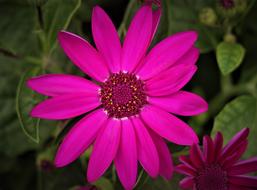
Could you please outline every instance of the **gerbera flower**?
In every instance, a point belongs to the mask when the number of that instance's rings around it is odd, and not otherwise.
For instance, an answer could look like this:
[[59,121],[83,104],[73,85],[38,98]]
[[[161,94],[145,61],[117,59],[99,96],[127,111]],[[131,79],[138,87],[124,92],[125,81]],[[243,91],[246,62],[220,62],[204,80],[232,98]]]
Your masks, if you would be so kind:
[[249,128],[245,128],[237,133],[228,143],[224,148],[223,145],[223,138],[222,134],[218,132],[214,140],[212,140],[209,136],[205,136],[203,140],[203,151],[201,151],[199,146],[194,144],[191,148],[189,156],[181,156],[179,161],[183,162],[175,168],[180,173],[187,175],[187,177],[180,182],[180,186],[185,189],[206,190],[252,190],[257,189],[257,177],[244,175],[245,174],[257,171],[257,156],[243,161],[239,161],[240,158],[246,150],[248,141],[247,142],[247,138],[249,133]]
[[194,31],[182,32],[169,37],[157,44],[147,55],[147,51],[156,30],[160,16],[160,10],[152,11],[151,6],[147,4],[141,7],[137,12],[130,25],[122,47],[115,28],[107,14],[99,7],[94,8],[92,18],[92,26],[93,36],[97,49],[93,48],[89,43],[80,37],[68,32],[63,31],[59,33],[58,38],[62,48],[75,65],[92,78],[92,82],[81,77],[63,74],[48,74],[33,78],[28,81],[28,86],[37,92],[50,97],[36,106],[31,112],[31,116],[40,118],[57,120],[68,119],[87,113],[69,132],[63,140],[58,150],[55,160],[55,166],[60,167],[65,166],[76,159],[92,144],[93,148],[88,165],[87,178],[89,182],[93,182],[103,175],[113,161],[121,182],[126,189],[132,189],[136,181],[138,160],[151,177],[155,177],[159,174],[170,179],[173,169],[171,157],[167,146],[163,138],[180,145],[190,145],[198,142],[198,138],[194,131],[185,123],[172,114],[187,116],[199,114],[207,110],[207,103],[197,95],[180,90],[191,78],[197,69],[195,65],[199,52],[194,46],[197,36]]

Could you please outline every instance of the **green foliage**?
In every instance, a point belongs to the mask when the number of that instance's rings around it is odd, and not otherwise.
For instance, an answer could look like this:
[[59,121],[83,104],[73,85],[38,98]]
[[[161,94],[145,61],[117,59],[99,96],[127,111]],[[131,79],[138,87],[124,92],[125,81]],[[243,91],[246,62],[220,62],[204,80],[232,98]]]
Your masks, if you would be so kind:
[[[67,30],[82,36],[92,43],[91,24],[91,14],[94,5],[99,5],[106,10],[114,22],[123,40],[135,11],[142,5],[142,1],[136,0],[125,1],[121,0],[27,0],[0,0],[0,122],[0,189],[8,189],[68,190],[76,187],[88,185],[85,176],[88,160],[92,149],[88,149],[79,159],[67,167],[59,169],[53,167],[53,161],[57,147],[67,133],[81,117],[75,118],[71,120],[56,122],[36,119],[29,116],[30,111],[34,105],[45,99],[25,86],[28,78],[45,73],[63,73],[83,75],[68,59],[62,50],[57,45],[57,35],[60,30]],[[163,0],[161,21],[152,45],[177,32],[188,30],[196,30],[199,36],[196,46],[202,51],[198,64],[198,70],[192,81],[186,86],[185,90],[194,91],[209,101],[209,111],[199,116],[190,118],[188,122],[200,137],[207,134],[214,134],[218,131],[222,131],[226,143],[236,133],[244,127],[249,127],[251,130],[249,138],[249,148],[244,157],[257,156],[255,145],[255,138],[257,134],[257,53],[257,28],[255,23],[257,19],[257,3],[253,0],[244,1],[243,6],[238,7],[236,16],[222,12],[216,1],[210,0]],[[151,179],[140,167],[136,189],[158,190],[179,189],[178,185],[182,175],[175,174],[172,180],[167,181],[161,178]],[[102,190],[122,189],[114,168],[109,169],[101,179],[94,184]],[[188,148],[169,144],[173,157],[174,163],[178,163],[177,155],[188,154]],[[212,122],[214,118],[214,127]]]
[[217,47],[217,53],[216,51],[217,60],[219,67],[223,75],[226,75],[232,72],[238,67],[239,67],[242,62],[245,55],[245,50],[243,46],[237,43],[221,42]]
[[58,31],[67,29],[72,18],[80,6],[81,4],[81,0],[50,0],[52,1],[47,1],[47,3],[42,7],[43,17],[43,23],[41,23],[43,28],[45,38],[45,42],[44,42],[46,45],[45,49],[46,51],[50,49],[50,51],[52,51],[54,47],[55,49],[57,39],[57,35]]
[[222,110],[215,118],[214,127],[212,131],[213,136],[215,135],[217,131],[221,131],[224,136],[224,142],[226,143],[239,131],[243,128],[246,127],[250,129],[249,143],[248,148],[245,154],[245,157],[248,157],[257,155],[257,150],[254,142],[257,135],[257,102],[256,98],[248,95],[244,95],[238,97],[226,105]]
[[[25,134],[33,141],[37,143],[39,143],[39,129],[40,119],[33,118],[29,115],[30,111],[35,105],[37,102],[37,94],[26,86],[26,82],[29,78],[38,74],[39,74],[39,69],[37,68],[36,70],[28,71],[22,76],[17,89],[16,104],[16,109],[20,123],[21,126]],[[33,99],[30,98],[33,97]]]

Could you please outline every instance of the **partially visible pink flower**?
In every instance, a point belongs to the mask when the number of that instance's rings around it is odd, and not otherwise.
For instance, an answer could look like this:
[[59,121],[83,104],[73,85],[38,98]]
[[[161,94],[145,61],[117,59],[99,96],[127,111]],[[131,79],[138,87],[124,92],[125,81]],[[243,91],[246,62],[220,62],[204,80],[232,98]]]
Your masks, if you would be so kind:
[[245,151],[248,143],[247,139],[249,132],[249,128],[245,128],[237,133],[228,143],[224,148],[223,145],[223,137],[221,133],[218,133],[213,141],[209,136],[205,136],[203,140],[203,151],[201,151],[200,146],[196,145],[191,146],[190,152],[190,156],[181,156],[180,158],[181,164],[176,167],[176,170],[180,173],[187,175],[187,177],[180,182],[180,186],[185,189],[204,190],[252,190],[257,189],[257,176],[249,176],[245,175],[245,174],[257,171],[257,156],[246,160],[238,161]]
[[161,7],[161,0],[145,0],[146,3],[152,3],[158,6],[159,7]]
[[151,5],[147,4],[140,8],[134,17],[130,25],[122,46],[116,30],[112,22],[105,12],[99,7],[94,8],[92,18],[92,31],[97,50],[82,38],[71,33],[62,31],[58,36],[59,41],[63,49],[72,62],[97,82],[90,81],[78,76],[62,74],[49,74],[33,78],[28,81],[28,86],[37,92],[50,97],[36,106],[31,112],[31,116],[46,119],[69,119],[87,113],[69,132],[63,140],[58,150],[55,160],[56,167],[62,167],[74,161],[92,144],[93,149],[89,162],[87,172],[87,178],[89,182],[96,181],[106,171],[113,161],[119,177],[125,189],[132,189],[136,183],[138,161],[151,177],[160,175],[168,179],[172,177],[173,167],[172,160],[165,139],[180,145],[190,145],[198,142],[198,138],[194,131],[184,122],[173,115],[174,114],[186,116],[197,115],[207,110],[207,104],[200,96],[180,90],[191,78],[197,70],[195,64],[199,55],[199,50],[193,46],[198,36],[194,31],[190,31],[178,33],[163,40],[148,52],[148,48],[155,33],[160,19],[160,10],[152,11]]

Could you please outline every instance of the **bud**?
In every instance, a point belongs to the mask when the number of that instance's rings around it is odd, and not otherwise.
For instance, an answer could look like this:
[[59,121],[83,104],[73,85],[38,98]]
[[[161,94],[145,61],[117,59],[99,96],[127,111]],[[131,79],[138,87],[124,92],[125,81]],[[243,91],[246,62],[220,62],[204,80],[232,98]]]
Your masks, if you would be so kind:
[[199,21],[204,24],[207,25],[211,26],[215,25],[215,24],[217,20],[217,16],[214,10],[213,9],[209,7],[206,7],[202,9],[199,14]]
[[230,33],[229,34],[225,34],[223,38],[224,41],[230,43],[235,43],[236,41],[236,36]]
[[36,159],[37,167],[42,171],[49,172],[53,170],[55,167],[53,162],[55,149],[54,147],[47,147],[47,149],[41,152],[37,155],[37,161]]
[[244,12],[247,8],[247,0],[218,0],[217,7],[217,9],[220,14],[225,17],[233,17]]

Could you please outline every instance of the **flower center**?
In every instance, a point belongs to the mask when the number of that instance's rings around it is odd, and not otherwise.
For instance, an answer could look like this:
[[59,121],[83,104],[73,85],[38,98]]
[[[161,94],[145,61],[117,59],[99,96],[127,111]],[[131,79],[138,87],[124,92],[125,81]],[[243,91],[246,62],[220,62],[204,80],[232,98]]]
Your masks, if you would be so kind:
[[105,82],[101,84],[100,96],[102,105],[107,112],[110,117],[120,118],[127,117],[139,114],[142,107],[147,103],[146,96],[144,89],[144,83],[133,74],[121,72],[119,73],[111,74],[109,78]]
[[208,189],[209,190],[227,190],[228,188],[227,181],[228,183],[227,175],[226,171],[223,170],[221,166],[217,164],[212,164],[214,165],[207,166],[201,170],[195,178],[196,185],[196,189],[199,190],[204,190]]
[[220,2],[221,6],[225,8],[226,9],[230,9],[230,8],[234,7],[234,1],[232,0],[220,0]]

